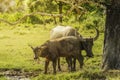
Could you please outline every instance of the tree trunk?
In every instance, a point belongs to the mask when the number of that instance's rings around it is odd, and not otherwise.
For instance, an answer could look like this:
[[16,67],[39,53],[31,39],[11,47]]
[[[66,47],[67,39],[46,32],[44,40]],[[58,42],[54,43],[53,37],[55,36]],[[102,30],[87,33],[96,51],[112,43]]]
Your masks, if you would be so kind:
[[118,69],[116,70],[120,69],[120,0],[112,0],[111,3],[111,5],[107,6],[106,17],[105,33],[104,39],[104,43],[103,56],[103,60],[102,69],[105,70],[114,69]]
[[[62,14],[62,3],[63,2],[59,1],[59,14]],[[59,19],[60,23],[62,23],[62,16],[60,16]]]

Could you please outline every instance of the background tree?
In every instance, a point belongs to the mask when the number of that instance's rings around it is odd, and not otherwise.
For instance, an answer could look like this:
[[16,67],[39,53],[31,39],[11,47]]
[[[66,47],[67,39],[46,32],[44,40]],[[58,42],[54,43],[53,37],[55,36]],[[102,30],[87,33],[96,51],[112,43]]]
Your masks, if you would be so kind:
[[106,3],[105,5],[107,6],[106,17],[105,33],[104,42],[103,58],[103,62],[102,67],[103,70],[116,69],[120,69],[120,0],[106,0],[107,5]]
[[16,8],[13,7],[16,5],[15,0],[0,0],[0,12],[7,12],[12,11]]
[[[97,25],[102,27],[99,28],[103,29],[103,26],[100,25],[104,25],[104,15],[103,13],[104,9],[100,7],[102,6],[96,7],[98,6],[95,1],[96,0],[12,0],[16,3],[15,4],[13,7],[14,12],[9,9],[8,10],[10,11],[9,14],[6,12],[2,12],[7,14],[2,14],[1,18],[7,15],[6,19],[4,18],[6,20],[0,19],[0,21],[5,22],[15,22],[14,24],[19,20],[23,20],[18,22],[20,22],[24,23],[41,24],[52,23],[56,23],[60,22],[60,20],[64,23],[61,24],[65,25],[73,23],[75,24],[74,27],[79,28],[82,26],[83,27],[87,29],[90,29],[95,26],[94,25],[93,21],[98,20],[99,20],[100,23]],[[60,13],[60,10],[62,13],[62,17],[59,15],[56,17],[52,16],[54,13],[55,15]],[[59,2],[63,3],[62,4],[62,8],[59,8]],[[0,1],[4,2],[5,0],[0,0]],[[50,16],[48,16],[48,14],[53,14]],[[25,18],[21,19],[21,18],[25,16]],[[11,0],[7,0],[9,3],[10,1]],[[43,14],[43,13],[45,13],[44,17]],[[1,6],[0,8],[2,8]],[[41,14],[42,12],[42,16]],[[62,19],[60,19],[61,17]]]

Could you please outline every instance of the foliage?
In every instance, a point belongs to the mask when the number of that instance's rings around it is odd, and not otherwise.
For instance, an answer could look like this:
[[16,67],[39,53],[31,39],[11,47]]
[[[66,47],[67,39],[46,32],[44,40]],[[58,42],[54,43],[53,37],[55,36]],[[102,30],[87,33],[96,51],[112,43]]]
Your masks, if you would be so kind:
[[30,12],[39,11],[40,12],[44,12],[48,13],[57,12],[57,5],[54,1],[46,0],[35,0],[37,1],[33,0],[29,0],[27,6],[28,4],[29,10]]
[[[63,0],[59,0],[62,1],[63,1],[63,14],[65,14],[63,18],[63,25],[74,23],[80,23],[78,24],[82,26],[86,29],[90,29],[94,27],[94,25],[93,21],[95,21],[95,20],[99,22],[98,25],[101,31],[104,31],[104,24],[105,14],[102,12],[105,12],[105,8],[101,5],[96,3],[102,2],[104,2],[100,0],[96,2],[95,0],[91,1],[82,1],[83,4],[79,3],[78,4],[76,3],[78,8],[79,6],[80,8],[79,10],[80,14],[79,14],[75,11],[78,10],[73,3],[75,2],[74,0],[70,0],[69,2],[69,0],[65,1]],[[0,18],[3,18],[9,21],[14,22],[18,20],[23,16],[26,14],[28,14],[32,12],[43,12],[53,14],[53,13],[58,14],[59,12],[59,6],[57,1],[55,0],[25,0],[15,0],[16,2],[16,13],[15,11],[13,15],[13,12],[8,14],[6,13],[0,15]],[[55,23],[55,19],[54,17],[46,16],[37,15],[33,15],[28,17],[22,21],[23,23],[42,24],[51,23]],[[59,24],[59,20],[58,19],[60,18],[56,18],[57,24]],[[74,26],[78,28],[81,26]],[[67,12],[68,12],[71,11],[68,15]],[[71,8],[74,7],[73,9]]]
[[13,0],[0,0],[0,12],[5,12],[14,11],[15,7],[14,9],[15,3],[15,1]]
[[13,14],[7,13],[2,14],[1,13],[0,18],[2,18],[9,21],[10,22],[15,22],[19,19],[20,19],[22,15],[23,17],[23,13],[15,12],[17,13],[11,13]]

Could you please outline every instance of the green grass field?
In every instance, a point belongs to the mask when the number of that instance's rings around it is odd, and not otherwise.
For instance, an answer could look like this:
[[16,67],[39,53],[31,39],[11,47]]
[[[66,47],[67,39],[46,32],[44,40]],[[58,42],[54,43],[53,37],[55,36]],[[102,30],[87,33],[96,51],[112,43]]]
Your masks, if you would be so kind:
[[[43,74],[44,68],[44,58],[40,58],[40,59],[39,63],[33,60],[33,56],[34,56],[31,48],[28,46],[29,44],[35,46],[33,47],[40,45],[50,38],[49,37],[50,29],[55,26],[53,25],[46,25],[46,27],[45,29],[45,25],[28,25],[30,24],[22,25],[23,24],[15,26],[10,26],[6,25],[0,26],[0,80],[7,80],[6,76],[3,73],[6,71],[12,71],[10,73],[16,75],[13,73],[12,72],[16,71],[21,72],[20,74],[26,75],[28,75],[29,78],[35,80],[120,80],[120,72],[116,71],[108,72],[103,73],[101,69],[102,57],[103,39],[104,35],[101,32],[98,40],[94,42],[93,53],[94,53],[94,57],[89,59],[85,57],[83,69],[79,69],[79,64],[77,64],[77,71],[75,72],[70,72],[67,70],[67,66],[66,62],[64,58],[62,58],[61,64],[62,70],[60,73],[58,70],[56,75],[53,75],[52,72],[52,66],[50,63],[48,73],[47,75]],[[86,37],[91,36],[93,37],[95,34],[95,30],[84,31],[80,30],[80,33],[84,36]],[[83,50],[83,55],[85,55],[85,53]],[[17,74],[18,74],[20,73],[16,73]]]

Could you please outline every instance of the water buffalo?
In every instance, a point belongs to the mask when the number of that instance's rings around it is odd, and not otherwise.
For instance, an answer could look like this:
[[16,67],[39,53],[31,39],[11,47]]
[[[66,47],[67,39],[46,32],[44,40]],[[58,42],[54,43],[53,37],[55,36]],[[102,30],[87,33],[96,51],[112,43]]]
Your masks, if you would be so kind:
[[[96,39],[97,41],[98,36],[99,38],[99,33],[98,29],[95,28],[97,33],[95,37],[93,38],[89,37],[91,38],[85,38],[80,35],[78,31],[77,33],[77,30],[69,26],[64,27],[66,26],[57,26],[51,30],[50,34],[50,38],[51,40],[54,39],[67,36],[75,36],[82,41],[82,44],[81,44],[83,48],[81,49],[84,50],[85,50],[87,54],[88,57],[93,57],[92,46],[93,48],[93,43]],[[61,70],[60,66],[60,62],[59,61],[61,60],[58,60],[58,69]],[[76,63],[74,59],[74,66],[73,70],[75,70],[75,63]]]
[[53,40],[51,39],[56,39],[61,37],[70,36],[75,36],[79,38],[77,39],[80,39],[86,42],[83,43],[86,45],[83,45],[87,47],[85,48],[87,52],[87,56],[90,57],[94,56],[93,55],[92,49],[93,43],[96,39],[97,41],[98,36],[99,38],[99,33],[98,29],[95,28],[97,33],[95,37],[93,38],[89,37],[91,38],[85,38],[81,36],[79,32],[75,29],[69,26],[64,27],[66,26],[57,26],[51,30],[50,35],[50,39]]
[[82,37],[77,31],[77,30],[69,26],[63,27],[65,26],[57,26],[51,30],[50,35],[50,39],[56,39],[61,37],[70,36],[75,36],[79,38],[83,38]]
[[[45,43],[40,46],[35,48],[31,47],[33,50],[35,56],[34,59],[39,59],[37,58],[42,57],[46,58],[45,65],[45,72],[43,73],[47,73],[47,69],[49,64],[49,61],[52,61],[53,65],[53,73],[56,73],[56,65],[57,61],[59,58],[60,57],[66,57],[67,59],[71,58],[71,56],[78,60],[80,65],[80,68],[82,68],[83,64],[83,59],[84,59],[82,55],[81,54],[81,48],[82,50],[81,42],[77,37],[71,36],[66,36],[68,37],[57,38],[59,39],[49,40],[45,42]],[[68,65],[70,65],[72,70],[72,62],[73,61],[68,61]]]

